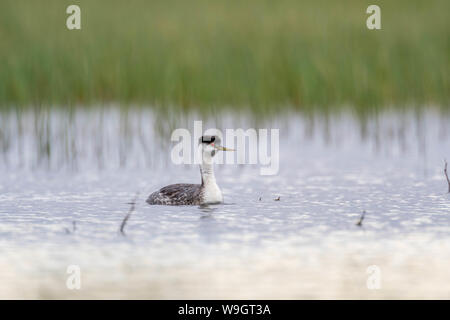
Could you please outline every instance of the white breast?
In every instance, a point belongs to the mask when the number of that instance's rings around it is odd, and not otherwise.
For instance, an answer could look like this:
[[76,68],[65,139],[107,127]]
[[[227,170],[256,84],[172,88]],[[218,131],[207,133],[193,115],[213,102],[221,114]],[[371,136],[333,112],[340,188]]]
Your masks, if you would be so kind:
[[206,183],[205,186],[203,193],[203,203],[219,203],[223,202],[223,198],[221,190],[219,188],[215,182],[210,182],[212,183]]

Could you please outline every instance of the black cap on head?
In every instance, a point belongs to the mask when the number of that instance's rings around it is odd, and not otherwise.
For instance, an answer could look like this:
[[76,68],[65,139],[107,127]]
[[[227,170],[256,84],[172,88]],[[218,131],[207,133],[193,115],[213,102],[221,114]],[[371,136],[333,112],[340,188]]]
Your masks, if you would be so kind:
[[220,138],[218,137],[213,135],[213,136],[206,135],[199,138],[199,144],[202,143],[207,144],[214,143],[212,142],[220,143]]

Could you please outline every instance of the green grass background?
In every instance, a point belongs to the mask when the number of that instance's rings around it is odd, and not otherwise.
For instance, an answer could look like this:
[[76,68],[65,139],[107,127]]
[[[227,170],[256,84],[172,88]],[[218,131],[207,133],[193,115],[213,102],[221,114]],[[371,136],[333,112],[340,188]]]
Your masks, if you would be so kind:
[[[116,103],[125,106],[134,104],[165,108],[169,106],[186,110],[196,109],[205,110],[248,108],[261,112],[292,108],[304,110],[333,110],[346,106],[362,111],[390,108],[420,107],[434,105],[447,110],[450,100],[450,0],[363,1],[359,0],[329,1],[260,0],[196,1],[175,0],[155,1],[133,0],[123,1],[1,0],[0,8],[0,107],[5,108],[24,106],[71,106]],[[66,6],[77,3],[81,8],[82,30],[69,31],[66,27]],[[372,31],[366,28],[366,9],[371,3],[381,6],[382,30]]]

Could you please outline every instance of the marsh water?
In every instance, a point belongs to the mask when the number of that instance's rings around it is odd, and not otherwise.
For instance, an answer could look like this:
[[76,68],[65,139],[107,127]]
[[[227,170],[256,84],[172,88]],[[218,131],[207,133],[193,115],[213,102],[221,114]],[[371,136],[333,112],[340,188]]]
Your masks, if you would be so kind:
[[[127,110],[112,107],[96,109],[10,112],[0,114],[0,298],[362,298],[450,298],[450,196],[444,174],[444,158],[450,159],[450,117],[433,110],[403,113],[391,111],[363,118],[347,113],[328,115],[309,115],[295,113],[275,118],[255,120],[250,114],[221,114],[203,119],[198,113],[168,118],[145,109]],[[192,129],[194,121],[202,119],[204,128],[279,129],[279,172],[274,175],[260,175],[260,164],[216,164],[216,177],[224,195],[225,204],[204,207],[190,206],[171,207],[146,205],[145,198],[154,190],[171,183],[201,181],[198,165],[175,165],[171,160],[171,131],[176,128]],[[81,273],[81,289],[69,290],[66,285],[69,265],[79,265]],[[136,205],[120,234],[119,229],[135,198]],[[375,288],[368,283],[374,275],[380,280]],[[361,226],[356,225],[363,211],[367,212]]]

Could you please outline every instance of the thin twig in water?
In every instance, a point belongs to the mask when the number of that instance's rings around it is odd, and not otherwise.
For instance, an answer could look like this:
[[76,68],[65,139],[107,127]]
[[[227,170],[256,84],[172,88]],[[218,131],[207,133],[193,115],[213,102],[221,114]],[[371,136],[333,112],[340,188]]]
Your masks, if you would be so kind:
[[448,193],[450,193],[450,180],[448,176],[447,169],[447,162],[448,161],[444,160],[444,174],[445,174],[448,185]]
[[135,209],[136,202],[138,198],[139,194],[139,192],[138,191],[135,197],[132,202],[128,203],[128,204],[132,205],[131,206],[127,214],[124,218],[121,224],[120,229],[120,233],[123,235],[125,235],[124,229],[126,224],[132,213]]
[[358,222],[357,221],[356,225],[361,227],[362,225],[362,223],[364,219],[366,212],[367,211],[363,211]]
[[73,221],[72,224],[72,230],[71,232],[68,228],[64,228],[66,234],[68,234],[75,233],[76,229],[76,221]]

